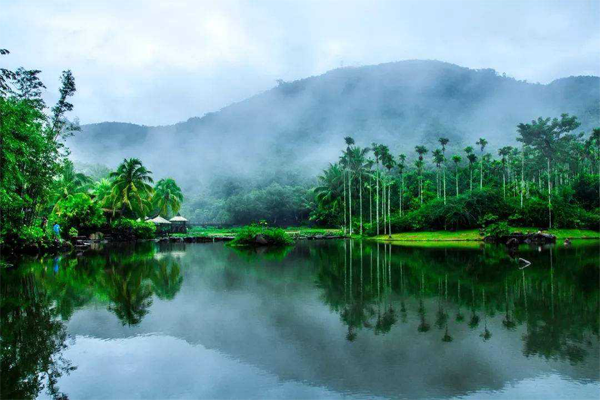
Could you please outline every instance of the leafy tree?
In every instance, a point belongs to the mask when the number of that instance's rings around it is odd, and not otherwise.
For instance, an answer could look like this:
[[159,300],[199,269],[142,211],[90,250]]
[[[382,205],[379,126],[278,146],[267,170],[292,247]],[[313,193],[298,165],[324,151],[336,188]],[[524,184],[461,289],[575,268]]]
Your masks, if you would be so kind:
[[147,170],[139,159],[133,158],[129,159],[125,159],[119,166],[116,171],[111,173],[110,177],[112,178],[111,203],[114,212],[119,211],[121,215],[144,218],[151,208],[151,201],[153,193],[151,171]]
[[169,217],[176,214],[180,209],[184,198],[181,190],[173,179],[169,178],[165,179],[162,179],[158,181],[154,188],[153,204],[156,210],[158,209],[159,214]]

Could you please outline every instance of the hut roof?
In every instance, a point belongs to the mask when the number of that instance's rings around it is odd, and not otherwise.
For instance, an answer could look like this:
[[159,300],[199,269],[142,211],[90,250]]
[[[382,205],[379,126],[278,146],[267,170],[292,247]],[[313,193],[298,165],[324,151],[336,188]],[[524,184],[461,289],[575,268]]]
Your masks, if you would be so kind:
[[149,222],[153,222],[153,223],[158,225],[159,224],[171,224],[171,222],[170,222],[159,215],[160,216],[158,216],[154,218],[149,220]]
[[176,216],[170,219],[171,222],[187,222],[189,221],[185,218],[179,215]]

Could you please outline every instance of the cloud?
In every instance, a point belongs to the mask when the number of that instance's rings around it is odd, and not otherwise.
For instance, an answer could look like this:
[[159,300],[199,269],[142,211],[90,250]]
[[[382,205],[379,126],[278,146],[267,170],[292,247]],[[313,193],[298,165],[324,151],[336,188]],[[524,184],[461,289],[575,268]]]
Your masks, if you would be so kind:
[[12,54],[1,62],[6,66],[42,69],[49,103],[55,99],[60,71],[69,68],[73,70],[78,84],[74,113],[85,123],[109,120],[149,124],[168,124],[213,111],[272,87],[276,79],[293,80],[322,73],[342,65],[365,65],[407,59],[438,59],[473,68],[493,68],[516,78],[546,83],[563,76],[589,74],[600,75],[600,3],[585,1],[533,1],[517,2],[495,1],[254,1],[126,1],[18,1],[0,0],[0,27],[1,47],[10,49]]

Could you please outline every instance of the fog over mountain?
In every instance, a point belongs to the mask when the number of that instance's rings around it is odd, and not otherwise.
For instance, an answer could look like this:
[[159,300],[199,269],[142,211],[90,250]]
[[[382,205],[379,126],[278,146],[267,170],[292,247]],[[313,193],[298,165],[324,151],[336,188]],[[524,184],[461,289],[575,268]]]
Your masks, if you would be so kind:
[[564,112],[577,115],[583,123],[579,130],[588,133],[593,126],[600,126],[600,78],[590,76],[561,78],[546,85],[529,83],[499,75],[492,69],[474,70],[443,62],[412,60],[364,67],[335,69],[322,75],[291,82],[280,81],[277,87],[220,110],[173,125],[152,127],[125,123],[108,122],[81,126],[83,130],[67,141],[74,159],[91,163],[101,163],[113,168],[125,157],[138,157],[152,170],[157,178],[168,176],[175,178],[188,193],[210,183],[211,178],[224,176],[256,180],[312,178],[330,162],[335,161],[343,144],[343,137],[351,135],[361,147],[376,142],[388,144],[394,154],[405,153],[411,156],[415,145],[423,143],[432,148],[440,135],[450,138],[450,149],[474,143],[480,136],[488,139],[492,150],[502,145],[514,143],[517,124],[542,116],[555,117]]

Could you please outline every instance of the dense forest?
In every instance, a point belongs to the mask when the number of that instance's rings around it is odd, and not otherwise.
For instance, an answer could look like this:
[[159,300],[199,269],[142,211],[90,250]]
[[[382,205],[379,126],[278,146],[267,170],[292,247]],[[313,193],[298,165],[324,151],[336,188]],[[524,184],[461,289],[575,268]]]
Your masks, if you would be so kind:
[[[155,225],[142,221],[145,217],[161,214],[167,217],[177,214],[184,196],[174,180],[167,178],[154,183],[151,171],[145,168],[140,160],[133,158],[124,160],[115,171],[97,171],[96,179],[76,170],[69,158],[69,151],[64,145],[64,139],[80,128],[67,119],[67,114],[74,108],[69,100],[76,90],[75,80],[71,71],[64,71],[60,78],[60,95],[56,105],[48,109],[42,98],[42,91],[45,87],[38,75],[41,71],[20,69],[13,71],[5,69],[0,70],[0,163],[2,167],[0,194],[0,246],[12,248],[46,248],[56,246],[65,238],[89,235],[98,231],[110,231],[114,236],[154,237]],[[2,56],[10,53],[6,50],[0,50]]]
[[[503,146],[518,146],[516,128],[518,124],[542,116],[559,117],[561,113],[576,115],[581,125],[578,131],[589,132],[600,125],[600,82],[598,77],[568,77],[543,85],[516,80],[490,69],[474,70],[443,62],[414,60],[362,67],[336,69],[325,74],[291,82],[280,82],[272,89],[213,113],[173,125],[152,127],[110,122],[82,126],[67,142],[75,162],[85,162],[88,169],[99,163],[114,168],[125,158],[138,157],[157,175],[173,177],[180,185],[186,198],[181,214],[198,223],[242,224],[247,222],[248,209],[254,210],[251,219],[261,218],[280,225],[293,225],[306,218],[311,199],[303,193],[317,184],[315,178],[328,163],[336,160],[344,137],[351,136],[363,147],[377,142],[386,144],[395,155],[402,153],[410,155],[414,146],[421,145],[434,150],[439,137],[449,138],[448,152],[458,153],[484,136],[489,142],[486,151],[495,153]],[[273,213],[270,192],[280,199],[285,193],[285,211]]]
[[600,223],[600,129],[596,128],[589,134],[573,132],[580,127],[577,117],[563,114],[558,118],[542,118],[517,125],[519,147],[504,146],[497,150],[497,157],[486,149],[489,143],[487,139],[481,138],[458,153],[448,152],[449,138],[439,137],[437,149],[430,149],[424,145],[416,145],[412,157],[402,154],[394,156],[386,145],[373,143],[370,147],[358,147],[351,137],[346,137],[346,147],[337,163],[331,164],[319,178],[319,186],[314,189],[316,206],[311,213],[311,219],[325,225],[340,226],[349,233],[390,234],[394,232],[426,230],[453,230],[482,227],[507,229],[508,225],[541,228],[565,227],[599,229]]
[[[59,100],[52,108],[47,107],[41,96],[45,87],[38,77],[40,70],[1,70],[0,91],[2,185],[0,193],[1,219],[1,245],[12,247],[52,246],[58,239],[103,232],[119,237],[153,237],[155,226],[143,220],[160,215],[168,218],[182,211],[193,221],[238,224],[247,224],[264,220],[270,224],[284,226],[312,225],[341,228],[347,233],[372,235],[415,230],[453,230],[478,227],[503,229],[507,226],[598,228],[600,200],[600,128],[589,128],[591,120],[563,113],[560,117],[538,119],[514,126],[518,135],[514,140],[504,139],[501,146],[484,137],[468,142],[456,132],[435,136],[433,131],[422,136],[412,152],[393,154],[389,146],[375,142],[361,148],[350,135],[345,137],[346,146],[340,157],[320,174],[310,176],[291,159],[288,166],[281,161],[287,152],[275,152],[276,156],[262,160],[255,154],[247,154],[246,159],[261,160],[263,164],[248,175],[233,176],[219,172],[230,164],[214,169],[214,177],[184,200],[184,190],[169,176],[155,182],[151,171],[137,155],[121,159],[114,170],[101,164],[73,162],[68,146],[69,138],[80,133],[80,127],[67,119],[74,106],[68,101],[77,89],[71,71],[64,71],[60,78]],[[523,84],[488,72],[483,74],[518,86]],[[299,84],[281,83],[277,91],[297,89]],[[182,157],[174,157],[191,163],[186,168],[188,176],[197,163]],[[197,157],[210,157],[209,153],[197,152]],[[61,227],[60,233],[52,230],[56,223]],[[408,137],[402,147],[406,149],[411,141]],[[101,154],[109,154],[111,149],[106,147]],[[164,153],[162,159],[169,159],[172,154]],[[234,152],[243,146],[231,147]]]

